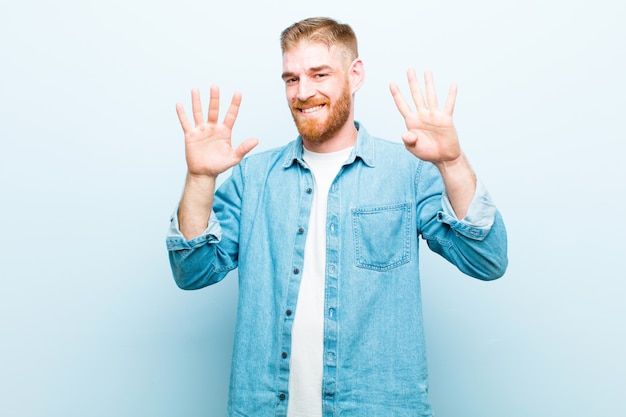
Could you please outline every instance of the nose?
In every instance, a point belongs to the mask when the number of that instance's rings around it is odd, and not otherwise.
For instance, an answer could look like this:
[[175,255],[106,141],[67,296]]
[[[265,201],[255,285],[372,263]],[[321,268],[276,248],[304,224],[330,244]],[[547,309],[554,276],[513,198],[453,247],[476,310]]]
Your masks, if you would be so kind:
[[302,77],[298,82],[297,99],[300,101],[305,101],[309,99],[315,95],[315,89],[313,85],[306,77]]

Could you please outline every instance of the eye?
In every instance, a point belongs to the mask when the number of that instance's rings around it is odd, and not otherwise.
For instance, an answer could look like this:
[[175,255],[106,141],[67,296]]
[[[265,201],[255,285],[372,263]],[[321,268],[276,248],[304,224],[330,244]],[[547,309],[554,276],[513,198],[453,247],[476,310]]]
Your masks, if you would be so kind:
[[292,84],[298,81],[299,80],[295,77],[290,77],[292,78],[285,78],[284,81],[287,85]]
[[328,74],[326,73],[317,73],[316,75],[315,73],[315,78],[320,79],[321,79],[328,76]]

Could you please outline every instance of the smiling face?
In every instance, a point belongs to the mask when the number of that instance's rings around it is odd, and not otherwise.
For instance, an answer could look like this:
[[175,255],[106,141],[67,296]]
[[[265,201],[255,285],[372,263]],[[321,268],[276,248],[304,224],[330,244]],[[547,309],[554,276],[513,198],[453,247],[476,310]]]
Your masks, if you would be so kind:
[[295,124],[307,148],[319,149],[321,144],[330,142],[339,146],[352,140],[347,146],[351,146],[356,136],[353,120],[353,94],[360,85],[360,78],[356,77],[359,82],[355,83],[355,77],[351,75],[356,64],[360,68],[361,62],[357,60],[350,62],[343,50],[337,46],[329,47],[321,43],[302,41],[295,46],[285,51],[283,55],[283,79],[285,83],[287,98]]

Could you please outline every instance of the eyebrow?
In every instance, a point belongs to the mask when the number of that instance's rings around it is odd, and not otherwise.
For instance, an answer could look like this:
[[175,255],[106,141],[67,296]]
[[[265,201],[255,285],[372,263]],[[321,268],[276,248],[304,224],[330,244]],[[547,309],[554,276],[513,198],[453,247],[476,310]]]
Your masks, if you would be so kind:
[[[307,73],[313,73],[321,71],[328,71],[333,72],[333,70],[331,66],[327,65],[322,65],[320,66],[312,67],[307,70]],[[287,71],[282,73],[282,79],[286,79],[295,76],[294,72]]]

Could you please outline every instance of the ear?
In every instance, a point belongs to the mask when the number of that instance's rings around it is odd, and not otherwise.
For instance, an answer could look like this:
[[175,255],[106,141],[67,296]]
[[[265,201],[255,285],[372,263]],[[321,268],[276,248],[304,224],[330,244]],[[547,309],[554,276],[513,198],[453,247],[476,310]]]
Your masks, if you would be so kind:
[[364,81],[365,77],[365,72],[363,63],[360,58],[356,58],[351,64],[348,71],[348,75],[350,83],[351,93],[352,94],[359,90]]

